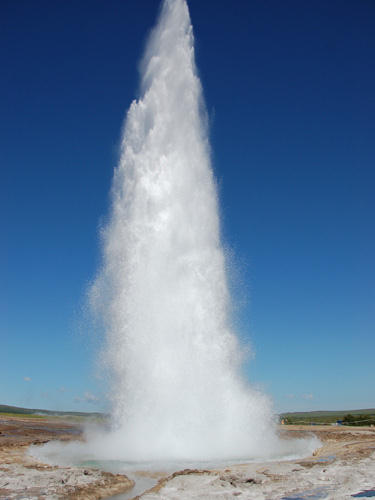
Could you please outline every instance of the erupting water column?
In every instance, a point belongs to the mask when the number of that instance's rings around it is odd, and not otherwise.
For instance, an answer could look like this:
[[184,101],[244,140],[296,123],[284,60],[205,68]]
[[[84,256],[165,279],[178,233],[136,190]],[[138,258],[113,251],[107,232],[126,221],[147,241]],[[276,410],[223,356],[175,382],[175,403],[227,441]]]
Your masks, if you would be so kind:
[[107,340],[103,357],[111,375],[114,430],[106,439],[113,457],[132,460],[209,459],[261,456],[269,453],[276,441],[268,399],[247,386],[240,376],[239,348],[230,327],[229,312],[230,308],[225,259],[221,242],[216,187],[211,167],[202,90],[195,66],[193,33],[186,0],[165,0],[157,25],[150,37],[142,64],[141,98],[131,104],[126,118],[120,163],[114,174],[110,219],[103,235],[103,265],[91,291],[91,299],[95,309],[104,318]]

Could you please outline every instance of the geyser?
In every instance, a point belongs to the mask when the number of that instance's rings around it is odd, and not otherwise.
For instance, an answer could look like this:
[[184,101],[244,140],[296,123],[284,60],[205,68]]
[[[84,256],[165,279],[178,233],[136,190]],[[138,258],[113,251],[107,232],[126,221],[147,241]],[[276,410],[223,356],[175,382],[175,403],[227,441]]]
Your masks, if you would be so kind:
[[[241,376],[240,348],[231,327],[230,314],[231,308],[225,258],[221,241],[217,193],[211,165],[204,101],[194,59],[194,39],[186,0],[165,0],[156,27],[150,37],[141,67],[141,97],[130,105],[124,129],[120,162],[115,171],[112,189],[112,205],[108,223],[103,232],[103,264],[91,290],[91,301],[96,312],[103,318],[107,339],[103,360],[109,371],[111,383],[112,429],[109,433],[89,437],[87,445],[77,444],[64,448],[70,457],[82,455],[129,461],[210,461],[278,457],[288,454],[306,454],[316,446],[316,440],[285,441],[278,438],[268,398],[250,387]],[[60,445],[47,444],[43,455],[64,454]]]
[[203,459],[258,456],[278,447],[268,398],[248,386],[241,377],[239,347],[230,325],[230,305],[225,258],[221,241],[217,193],[212,170],[202,89],[195,65],[193,32],[186,0],[165,0],[156,27],[151,34],[141,66],[141,97],[132,103],[127,115],[123,135],[120,161],[114,175],[110,218],[103,234],[103,265],[90,293],[95,310],[104,318],[107,340],[103,358],[110,372],[113,415],[112,446],[123,459]]

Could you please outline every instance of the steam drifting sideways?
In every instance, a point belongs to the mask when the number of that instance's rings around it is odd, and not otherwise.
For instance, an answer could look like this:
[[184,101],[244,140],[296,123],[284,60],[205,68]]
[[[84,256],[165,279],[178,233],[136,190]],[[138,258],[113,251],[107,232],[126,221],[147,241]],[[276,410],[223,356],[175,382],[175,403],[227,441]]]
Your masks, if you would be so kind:
[[269,458],[310,453],[317,444],[316,440],[280,440],[277,435],[271,404],[267,397],[249,386],[240,374],[241,358],[239,344],[231,329],[230,305],[225,258],[221,242],[217,192],[212,170],[202,90],[194,60],[194,38],[186,0],[165,0],[156,26],[150,36],[141,67],[141,97],[132,103],[126,117],[119,164],[114,173],[110,218],[103,234],[103,265],[90,291],[91,304],[104,321],[107,345],[101,356],[110,374],[112,414],[111,429],[108,433],[89,437],[88,443],[74,445],[95,457],[131,461],[204,461]]

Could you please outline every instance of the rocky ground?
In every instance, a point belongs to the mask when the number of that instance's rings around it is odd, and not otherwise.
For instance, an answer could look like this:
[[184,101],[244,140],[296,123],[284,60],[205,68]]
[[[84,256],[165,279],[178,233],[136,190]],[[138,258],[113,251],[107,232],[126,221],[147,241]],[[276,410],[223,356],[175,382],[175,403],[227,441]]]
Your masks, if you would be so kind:
[[132,488],[134,483],[124,475],[108,473],[88,468],[50,466],[38,462],[26,453],[28,448],[32,444],[40,444],[57,439],[65,441],[82,438],[80,428],[77,424],[62,421],[61,418],[56,419],[7,417],[0,417],[0,499],[52,499],[97,500],[121,493]]
[[288,426],[280,431],[285,438],[298,437],[311,431],[321,439],[322,447],[316,450],[313,456],[300,460],[242,464],[228,467],[220,470],[184,470],[160,479],[157,485],[139,497],[143,500],[183,500],[188,499],[223,500],[235,498],[261,500],[305,500],[330,499],[334,500],[375,497],[375,428],[317,426]]
[[[322,441],[322,447],[316,450],[313,456],[299,460],[240,464],[214,470],[182,470],[169,475],[162,472],[138,471],[134,477],[152,479],[156,485],[134,498],[145,500],[223,499],[290,500],[363,498],[375,496],[375,428],[316,426],[281,426],[280,433],[286,439],[302,436],[312,432]],[[88,468],[51,466],[37,462],[26,453],[30,444],[40,444],[53,439],[65,440],[82,439],[79,426],[56,419],[40,419],[0,417],[0,499],[97,499],[106,498],[128,491],[126,498],[130,498],[136,494],[137,488],[132,489],[134,483],[123,474],[113,474]],[[117,499],[126,497],[121,495]]]

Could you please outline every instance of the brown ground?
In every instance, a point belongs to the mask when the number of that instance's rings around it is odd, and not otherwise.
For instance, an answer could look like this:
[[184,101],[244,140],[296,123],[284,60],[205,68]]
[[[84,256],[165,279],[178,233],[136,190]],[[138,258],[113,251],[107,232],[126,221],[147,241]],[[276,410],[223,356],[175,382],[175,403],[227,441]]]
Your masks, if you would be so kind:
[[[375,450],[375,427],[359,427],[320,425],[311,426],[305,425],[290,425],[286,426],[280,426],[280,430],[281,436],[292,437],[300,437],[305,433],[314,433],[322,442],[323,446],[314,453],[314,457],[329,456],[335,456],[335,458],[346,459],[346,458],[355,459],[364,458],[370,456]],[[314,458],[310,459],[314,462]]]
[[49,498],[79,500],[97,500],[126,491],[132,488],[134,483],[124,475],[108,473],[87,468],[59,467],[42,464],[26,454],[28,447],[32,444],[41,444],[56,439],[64,441],[82,439],[80,426],[70,422],[65,422],[60,418],[40,418],[4,417],[0,416],[0,499],[33,498],[43,500]]
[[[59,419],[45,418],[0,417],[0,499],[15,499],[19,498],[38,499],[59,499],[94,500],[108,497],[131,489],[134,483],[124,475],[108,473],[89,468],[59,467],[41,464],[25,453],[31,444],[40,444],[56,439],[64,441],[82,439],[80,426]],[[342,462],[364,459],[375,452],[375,428],[363,427],[311,426],[295,425],[293,426],[280,426],[280,434],[285,438],[301,437],[305,434],[315,433],[322,442],[322,447],[316,450],[313,456],[294,462],[305,468],[328,465],[338,460]],[[203,473],[202,471],[179,471],[168,477],[163,474],[159,474],[160,482],[151,491],[156,493],[169,481],[180,475]]]

